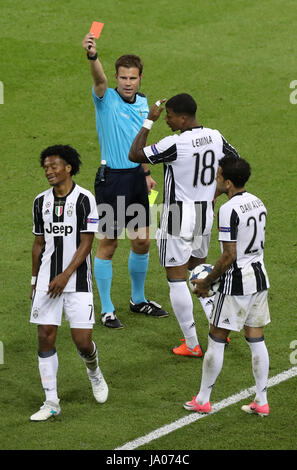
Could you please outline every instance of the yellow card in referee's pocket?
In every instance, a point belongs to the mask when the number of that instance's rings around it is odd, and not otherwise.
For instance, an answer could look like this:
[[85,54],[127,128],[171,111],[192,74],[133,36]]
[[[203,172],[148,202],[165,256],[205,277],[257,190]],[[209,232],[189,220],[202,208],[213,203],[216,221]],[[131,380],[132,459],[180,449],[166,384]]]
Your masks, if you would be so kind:
[[149,205],[152,206],[153,206],[157,197],[158,193],[158,191],[152,190],[151,191],[151,192],[149,196]]

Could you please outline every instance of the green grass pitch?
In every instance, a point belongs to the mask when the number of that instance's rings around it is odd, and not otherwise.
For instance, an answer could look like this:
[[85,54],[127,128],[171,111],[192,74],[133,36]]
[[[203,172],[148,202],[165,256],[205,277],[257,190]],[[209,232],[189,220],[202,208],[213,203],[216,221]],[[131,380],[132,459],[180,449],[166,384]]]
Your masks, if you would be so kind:
[[[181,334],[170,305],[166,275],[159,265],[156,243],[152,240],[146,295],[160,303],[172,314],[166,319],[136,318],[129,313],[128,240],[122,240],[114,258],[113,300],[125,329],[111,332],[98,322],[94,330],[94,338],[98,346],[101,366],[110,388],[109,402],[100,406],[94,401],[83,363],[76,353],[67,322],[60,328],[56,345],[59,358],[58,386],[62,409],[62,415],[49,423],[31,423],[28,417],[39,408],[44,398],[38,373],[36,327],[29,324],[32,230],[31,206],[35,195],[48,187],[38,160],[40,151],[47,146],[58,143],[70,144],[79,150],[84,161],[76,182],[91,190],[100,159],[94,119],[89,68],[81,42],[94,19],[106,23],[98,45],[98,52],[113,87],[114,59],[125,53],[140,54],[144,63],[143,92],[147,94],[150,104],[181,92],[189,92],[198,100],[198,120],[205,126],[217,128],[252,165],[252,176],[247,188],[262,198],[268,209],[266,244],[266,264],[271,283],[269,298],[272,322],[264,332],[270,355],[270,377],[293,367],[291,343],[296,340],[296,272],[297,252],[296,229],[296,128],[297,106],[290,102],[290,83],[297,78],[295,41],[296,33],[296,5],[294,0],[233,0],[190,1],[106,0],[20,1],[2,2],[0,22],[0,79],[4,95],[0,99],[1,165],[1,210],[0,214],[1,262],[0,340],[4,350],[4,359],[0,365],[0,449],[96,450],[113,449],[187,415],[181,404],[196,394],[200,384],[202,361],[175,357],[170,351],[179,341]],[[242,414],[239,403],[143,446],[141,450],[296,449],[296,377],[268,390],[271,416],[265,419]],[[223,370],[213,390],[212,402],[217,402],[254,384],[250,362],[250,354],[242,334],[232,334],[232,342],[226,351]],[[208,325],[199,303],[194,298],[196,323],[202,348],[206,350]],[[163,119],[150,132],[149,143],[170,133]],[[215,261],[219,253],[216,228],[214,229],[208,261]],[[162,202],[162,170],[160,166],[151,170],[160,190],[157,203]],[[99,298],[95,288],[96,311],[100,311]]]

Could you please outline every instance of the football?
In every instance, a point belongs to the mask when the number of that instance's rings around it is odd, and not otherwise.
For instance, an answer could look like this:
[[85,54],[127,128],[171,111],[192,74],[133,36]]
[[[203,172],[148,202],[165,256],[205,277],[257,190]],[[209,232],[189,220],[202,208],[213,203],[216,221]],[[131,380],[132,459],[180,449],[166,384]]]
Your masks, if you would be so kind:
[[[189,281],[189,285],[191,290],[194,291],[196,286],[191,282],[192,280],[201,279],[205,278],[212,271],[213,267],[213,266],[209,264],[201,264],[197,266],[190,272]],[[208,294],[208,298],[214,295],[218,289],[220,281],[218,278],[211,286]]]

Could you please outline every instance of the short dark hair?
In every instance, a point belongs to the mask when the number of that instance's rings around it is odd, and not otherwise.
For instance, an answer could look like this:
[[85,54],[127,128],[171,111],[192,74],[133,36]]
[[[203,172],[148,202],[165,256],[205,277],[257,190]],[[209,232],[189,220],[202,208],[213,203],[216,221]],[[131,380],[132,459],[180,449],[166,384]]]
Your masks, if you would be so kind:
[[40,163],[43,168],[44,164],[44,160],[48,157],[53,156],[58,156],[62,159],[68,164],[70,164],[72,168],[70,174],[71,176],[77,174],[79,171],[80,166],[82,162],[81,162],[79,153],[73,148],[68,145],[54,145],[48,147],[41,152],[40,157]]
[[222,175],[225,180],[229,179],[233,184],[237,188],[242,188],[248,180],[250,176],[251,172],[251,168],[248,162],[242,158],[233,156],[225,156],[219,161],[219,165],[222,169]]
[[139,72],[139,75],[141,75],[143,70],[143,64],[141,60],[138,56],[131,54],[126,54],[128,55],[123,55],[116,60],[115,65],[116,73],[118,73],[118,70],[120,66],[128,68],[134,67],[138,68]]
[[168,100],[167,101],[165,106],[168,108],[172,109],[176,114],[185,114],[191,116],[195,116],[197,109],[197,105],[195,101],[192,96],[186,93],[182,93],[174,96]]

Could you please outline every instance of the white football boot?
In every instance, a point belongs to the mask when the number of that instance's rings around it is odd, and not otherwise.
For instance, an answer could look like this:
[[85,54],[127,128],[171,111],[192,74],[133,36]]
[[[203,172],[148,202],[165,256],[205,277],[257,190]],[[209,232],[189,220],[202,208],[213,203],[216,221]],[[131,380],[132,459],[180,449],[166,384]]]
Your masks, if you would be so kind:
[[61,409],[58,403],[56,403],[49,401],[45,401],[38,412],[37,412],[30,417],[30,420],[33,421],[39,422],[40,421],[44,421],[52,417],[58,416],[61,412]]
[[104,403],[107,401],[109,389],[107,384],[101,372],[100,372],[94,376],[89,375],[89,378],[92,386],[93,394],[95,398],[98,403]]

